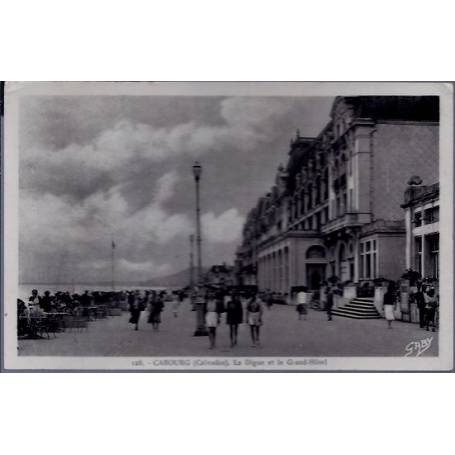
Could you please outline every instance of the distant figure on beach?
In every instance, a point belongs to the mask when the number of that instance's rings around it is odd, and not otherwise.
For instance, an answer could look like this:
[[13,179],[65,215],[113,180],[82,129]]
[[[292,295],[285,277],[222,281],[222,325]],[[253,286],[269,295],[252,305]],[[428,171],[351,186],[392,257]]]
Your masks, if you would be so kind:
[[80,297],[80,300],[81,306],[85,307],[89,307],[90,306],[92,301],[92,297],[90,295],[88,290],[85,290],[84,294]]
[[246,320],[250,327],[250,330],[252,342],[252,347],[260,346],[260,328],[262,324],[263,309],[262,305],[256,295],[254,294],[250,299],[247,305],[246,310]]
[[231,299],[227,302],[226,311],[226,321],[229,326],[230,330],[230,337],[231,347],[237,346],[238,332],[238,327],[243,321],[243,309],[240,297],[236,294],[233,294]]
[[42,297],[40,305],[44,312],[48,313],[51,311],[53,304],[53,299],[50,294],[50,291],[47,290],[44,292],[44,296]]
[[180,299],[180,293],[176,292],[178,291],[173,291],[171,295],[172,295],[172,310],[174,318],[178,317],[178,312],[181,300]]
[[80,297],[79,301],[82,308],[82,316],[87,318],[87,320],[90,320],[90,311],[89,307],[91,306],[92,299],[90,295],[88,290],[85,290],[85,291]]
[[164,307],[163,296],[162,292],[158,295],[154,292],[153,292],[150,303],[149,315],[148,322],[152,324],[152,326],[155,331],[159,331],[159,326],[161,322],[161,313]]
[[141,311],[143,311],[144,307],[139,295],[134,292],[130,292],[128,297],[129,309],[131,317],[130,316],[129,322],[135,325],[134,330],[138,330],[139,326],[139,322]]

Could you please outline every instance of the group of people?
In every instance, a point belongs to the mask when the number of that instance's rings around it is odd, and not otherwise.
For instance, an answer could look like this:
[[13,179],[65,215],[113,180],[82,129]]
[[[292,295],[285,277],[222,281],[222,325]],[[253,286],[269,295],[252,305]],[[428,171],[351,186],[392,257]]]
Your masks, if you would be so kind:
[[197,304],[203,305],[203,310],[205,317],[205,323],[208,331],[209,341],[209,348],[213,350],[216,346],[217,328],[221,322],[222,314],[226,313],[226,323],[229,327],[229,331],[231,347],[237,346],[238,341],[238,331],[239,325],[246,321],[250,328],[252,347],[256,347],[260,345],[260,328],[263,322],[263,305],[262,300],[257,294],[253,294],[246,296],[246,305],[244,310],[241,297],[238,293],[229,293],[225,294],[215,290],[208,289],[204,294],[198,291],[195,297]]
[[435,289],[433,286],[423,285],[420,281],[417,284],[417,291],[413,295],[414,301],[416,302],[419,313],[419,324],[420,328],[426,328],[427,331],[429,331],[431,325],[431,329],[434,333],[436,329],[436,312],[438,305],[438,301]]
[[163,290],[159,292],[154,290],[142,292],[139,290],[128,292],[128,304],[130,315],[129,323],[134,324],[134,330],[139,330],[139,323],[141,312],[148,309],[148,317],[147,322],[151,323],[154,331],[159,331],[159,327],[161,322],[161,314],[166,303],[172,304],[172,310],[174,317],[178,316],[179,307],[186,295],[181,291],[168,292]]
[[[177,291],[136,290],[128,291],[86,291],[81,294],[60,291],[53,294],[46,290],[42,296],[34,288],[29,298],[25,301],[18,299],[18,317],[38,316],[59,312],[84,315],[85,310],[89,316],[89,308],[105,306],[117,306],[130,312],[129,323],[133,324],[134,330],[138,330],[141,312],[148,310],[147,322],[153,325],[153,331],[159,331],[163,309],[171,305],[173,317],[178,317],[179,308],[188,293],[183,290]],[[249,325],[252,347],[260,346],[260,329],[263,323],[263,308],[264,304],[270,309],[273,303],[269,293],[250,292],[245,295],[236,291],[224,292],[218,289],[207,287],[193,290],[192,297],[193,306],[202,305],[205,325],[207,329],[210,350],[216,347],[217,329],[221,322],[223,313],[228,326],[231,347],[237,346],[239,325],[245,322]],[[416,291],[410,296],[418,307],[420,328],[435,331],[438,300],[434,287],[418,281]],[[306,320],[310,304],[314,296],[306,286],[294,288],[291,297],[295,304],[299,320]],[[396,282],[390,281],[383,300],[384,314],[388,327],[392,329],[395,307],[399,297]],[[328,321],[332,321],[332,310],[334,303],[334,295],[339,292],[338,286],[327,283],[320,293],[320,300],[326,312]]]
[[[307,318],[309,308],[312,303],[314,303],[315,296],[314,292],[311,292],[307,286],[301,286],[300,287],[294,288],[291,297],[297,312],[299,320],[306,320]],[[332,310],[334,303],[334,295],[340,292],[337,286],[324,283],[322,289],[319,305],[322,304],[321,308],[326,311],[328,321],[332,321]]]
[[74,293],[72,294],[68,291],[58,291],[53,294],[48,290],[44,291],[43,295],[40,295],[37,289],[33,289],[29,298],[25,300],[19,299],[17,301],[18,315],[36,315],[57,312],[63,312],[71,314],[79,309],[87,308],[93,305],[107,305],[105,306],[119,305],[126,297],[127,293],[123,292],[107,291],[95,291],[91,292],[87,290],[83,294]]
[[[419,281],[416,285],[416,292],[411,294],[411,298],[417,305],[419,313],[419,324],[420,328],[425,328],[429,331],[431,325],[431,329],[434,333],[436,330],[436,311],[438,307],[438,301],[435,289],[433,286],[425,285]],[[388,324],[388,328],[392,328],[392,323],[394,319],[394,312],[399,296],[395,282],[389,281],[387,292],[385,293],[383,302],[384,308],[384,315]]]
[[[231,347],[237,346],[239,325],[246,321],[250,328],[252,347],[260,346],[260,328],[263,322],[263,299],[255,293],[244,297],[246,301],[244,310],[241,294],[233,292],[229,293],[208,287],[204,288],[195,288],[191,299],[195,310],[201,304],[209,341],[209,348],[213,350],[216,346],[217,328],[221,323],[223,313],[229,329]],[[177,318],[179,308],[187,294],[182,291],[153,291],[133,291],[128,294],[128,302],[130,314],[129,322],[134,325],[134,330],[139,330],[139,324],[141,313],[147,310],[148,314],[147,322],[152,324],[155,331],[159,331],[162,313],[166,306],[171,306],[173,315]]]

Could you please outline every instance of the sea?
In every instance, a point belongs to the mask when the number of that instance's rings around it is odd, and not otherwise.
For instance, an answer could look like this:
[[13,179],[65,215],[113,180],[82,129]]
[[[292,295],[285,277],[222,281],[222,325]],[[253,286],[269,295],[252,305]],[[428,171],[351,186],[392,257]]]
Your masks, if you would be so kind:
[[[28,299],[33,289],[37,289],[39,294],[42,296],[47,289],[52,294],[59,291],[81,294],[86,290],[90,292],[95,291],[111,291],[112,287],[111,285],[79,283],[71,284],[53,284],[31,283],[24,283],[18,285],[18,298],[24,300]],[[114,287],[115,291],[138,290],[155,290],[159,291],[164,290],[173,290],[179,288],[173,287],[163,287],[139,285],[134,284],[128,285],[119,284]]]

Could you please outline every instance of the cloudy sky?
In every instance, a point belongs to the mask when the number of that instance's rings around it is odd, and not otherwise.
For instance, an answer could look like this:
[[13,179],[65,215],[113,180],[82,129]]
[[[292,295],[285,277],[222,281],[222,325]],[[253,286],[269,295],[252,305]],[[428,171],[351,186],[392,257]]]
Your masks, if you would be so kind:
[[110,281],[111,235],[116,243],[116,280],[121,281],[136,281],[176,272],[186,268],[188,263],[188,237],[194,230],[194,184],[191,167],[195,159],[203,164],[202,187],[203,261],[205,265],[232,261],[246,214],[260,196],[271,187],[278,164],[286,163],[290,140],[298,127],[303,135],[316,135],[328,120],[332,98],[304,98],[108,96],[27,96],[21,100],[20,111],[20,282],[62,282],[74,278],[76,282]]

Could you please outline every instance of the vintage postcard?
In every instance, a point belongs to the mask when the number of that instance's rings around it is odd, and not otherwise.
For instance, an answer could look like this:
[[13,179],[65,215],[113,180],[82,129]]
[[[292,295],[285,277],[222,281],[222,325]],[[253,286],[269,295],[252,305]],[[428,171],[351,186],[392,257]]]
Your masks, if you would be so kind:
[[3,370],[56,370],[339,371],[449,371],[453,366],[453,85],[444,83],[176,83],[39,82],[5,84],[3,170],[4,208]]

